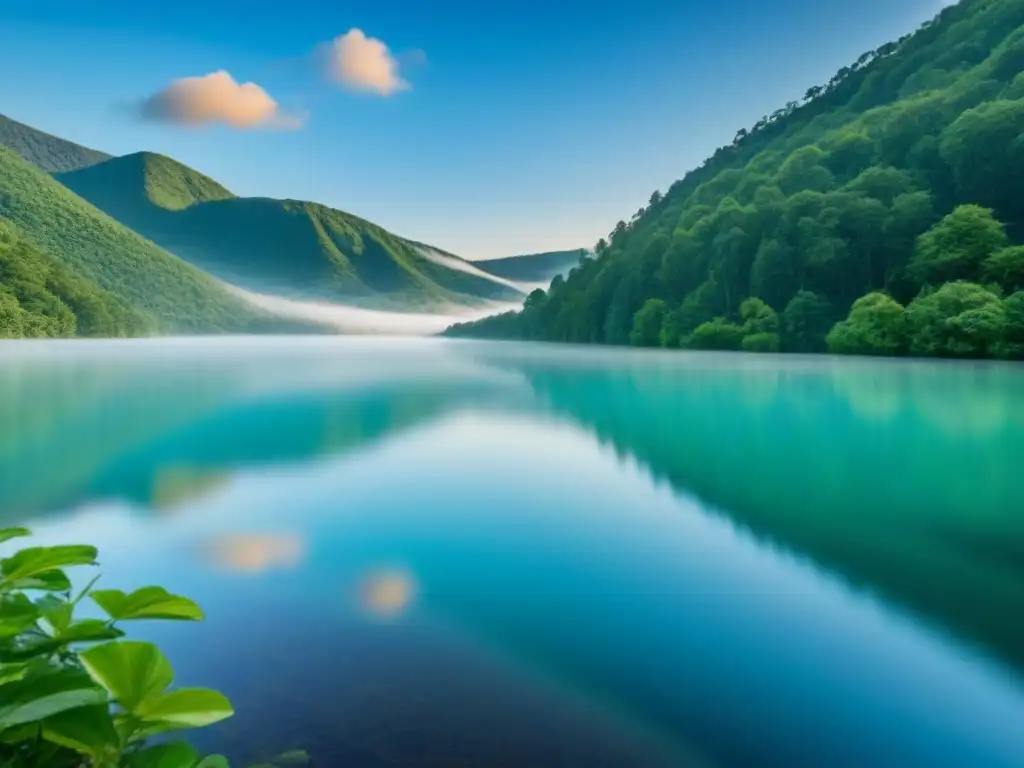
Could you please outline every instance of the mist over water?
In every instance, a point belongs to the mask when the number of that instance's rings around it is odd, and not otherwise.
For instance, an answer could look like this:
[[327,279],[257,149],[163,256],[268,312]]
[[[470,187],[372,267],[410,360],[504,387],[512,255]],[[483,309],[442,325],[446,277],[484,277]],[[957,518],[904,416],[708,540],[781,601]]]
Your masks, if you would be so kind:
[[356,307],[332,302],[294,299],[251,291],[225,282],[224,287],[253,306],[283,318],[312,322],[328,327],[342,333],[359,334],[375,334],[401,336],[425,336],[439,334],[454,323],[471,321],[495,314],[519,308],[521,304],[514,302],[489,302],[478,307],[469,308],[452,305],[436,313],[393,312]]

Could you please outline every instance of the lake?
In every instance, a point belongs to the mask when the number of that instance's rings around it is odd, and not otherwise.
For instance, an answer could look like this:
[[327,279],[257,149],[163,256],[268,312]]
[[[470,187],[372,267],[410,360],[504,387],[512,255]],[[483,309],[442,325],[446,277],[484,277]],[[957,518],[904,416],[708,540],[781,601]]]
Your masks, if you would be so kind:
[[319,766],[831,766],[1023,766],[1024,742],[1024,368],[1013,365],[653,352],[474,342],[364,338],[220,338],[203,340],[0,342],[0,525],[28,524],[42,543],[93,543],[100,548],[104,585],[128,589],[156,583],[196,599],[208,614],[203,624],[138,623],[134,635],[159,642],[176,668],[178,684],[219,687],[234,701],[236,717],[192,735],[197,747],[224,752],[239,766],[283,750],[303,747]]

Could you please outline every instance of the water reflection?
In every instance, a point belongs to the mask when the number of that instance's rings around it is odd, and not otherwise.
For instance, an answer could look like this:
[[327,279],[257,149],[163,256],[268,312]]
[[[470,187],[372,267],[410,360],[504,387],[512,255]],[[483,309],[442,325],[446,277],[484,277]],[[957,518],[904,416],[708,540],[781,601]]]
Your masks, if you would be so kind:
[[204,550],[206,560],[218,568],[240,573],[262,573],[275,569],[296,567],[304,557],[306,546],[303,538],[296,534],[241,534],[237,533],[218,537],[207,544]]
[[369,613],[379,618],[392,619],[399,617],[410,607],[415,598],[417,588],[415,579],[409,574],[401,570],[393,569],[379,569],[369,573],[360,583],[358,596],[361,607]]
[[[161,629],[186,679],[225,688],[247,713],[211,736],[241,756],[256,732],[265,751],[302,746],[344,765],[416,764],[757,765],[768,755],[786,765],[1011,764],[1024,744],[1013,715],[1024,706],[1018,673],[968,649],[972,643],[1024,670],[1024,487],[1015,479],[1024,460],[1024,376],[1016,367],[633,353],[456,343],[380,346],[326,340],[225,350],[211,342],[130,358],[5,358],[0,409],[0,517],[42,525],[41,536],[110,542],[110,584],[162,583],[200,599],[211,620],[194,635]],[[77,524],[64,513],[104,499],[120,504]],[[224,642],[246,626],[246,650]]]

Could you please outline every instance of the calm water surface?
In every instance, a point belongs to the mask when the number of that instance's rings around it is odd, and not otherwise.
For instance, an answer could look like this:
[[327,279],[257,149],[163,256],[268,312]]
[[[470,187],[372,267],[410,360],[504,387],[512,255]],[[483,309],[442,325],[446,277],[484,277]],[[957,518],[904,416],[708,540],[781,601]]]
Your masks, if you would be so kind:
[[224,751],[240,765],[288,748],[305,748],[319,766],[967,766],[1024,766],[1024,369],[995,365],[647,353],[440,341],[253,339],[0,343],[0,525],[28,524],[42,543],[87,542],[100,546],[105,584],[126,588],[156,583],[198,599],[209,618],[200,625],[138,625],[143,636],[162,642],[182,685],[216,686],[232,697],[237,717],[195,734],[197,746]]

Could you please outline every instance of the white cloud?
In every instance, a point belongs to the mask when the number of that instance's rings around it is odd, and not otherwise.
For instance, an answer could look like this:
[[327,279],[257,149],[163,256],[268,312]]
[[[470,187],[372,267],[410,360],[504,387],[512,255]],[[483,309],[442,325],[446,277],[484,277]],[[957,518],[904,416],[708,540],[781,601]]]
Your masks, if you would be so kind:
[[221,70],[202,76],[176,79],[167,87],[146,99],[139,106],[139,115],[146,120],[195,127],[216,124],[221,124],[237,129],[269,128],[292,129],[300,127],[304,121],[302,117],[283,114],[277,102],[256,83],[238,83],[227,71]]
[[321,46],[319,53],[325,75],[332,81],[352,90],[368,92],[388,96],[411,87],[401,76],[399,64],[385,43],[378,39],[366,36],[362,30],[354,28]]

